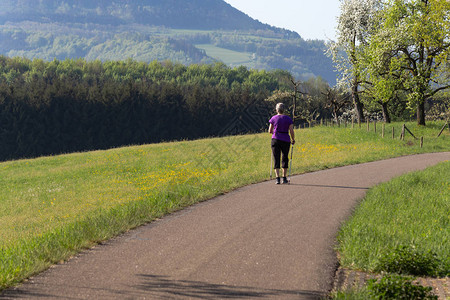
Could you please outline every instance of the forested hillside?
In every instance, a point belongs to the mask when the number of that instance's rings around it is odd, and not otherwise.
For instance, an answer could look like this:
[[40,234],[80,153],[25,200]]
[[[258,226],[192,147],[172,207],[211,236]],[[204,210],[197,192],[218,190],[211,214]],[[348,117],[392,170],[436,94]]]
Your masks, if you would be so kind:
[[222,0],[145,0],[141,1],[69,0],[2,0],[0,4],[0,53],[10,57],[17,56],[31,58],[41,58],[47,60],[71,58],[85,58],[90,61],[98,59],[103,61],[132,59],[145,62],[169,60],[187,65],[195,63],[210,63],[219,60],[232,67],[242,65],[247,67],[267,70],[278,69],[285,69],[301,80],[314,76],[321,76],[333,85],[336,79],[331,60],[323,54],[326,49],[324,41],[305,41],[297,33],[263,24],[238,11]]
[[0,56],[0,161],[28,157],[100,149],[137,144],[253,132],[265,129],[270,115],[273,111],[273,104],[264,101],[276,89],[285,89],[283,82],[289,81],[289,74],[281,71],[270,72],[250,70],[244,67],[230,68],[221,63],[200,66],[153,62],[149,64],[130,60],[118,62],[88,62],[83,59],[46,62],[42,60],[32,60]]

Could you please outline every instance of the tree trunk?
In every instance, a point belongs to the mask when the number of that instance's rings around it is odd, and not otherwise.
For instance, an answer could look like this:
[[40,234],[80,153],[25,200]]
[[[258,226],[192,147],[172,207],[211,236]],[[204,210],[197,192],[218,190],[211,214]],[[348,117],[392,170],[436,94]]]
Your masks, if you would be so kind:
[[385,123],[391,123],[391,120],[390,115],[388,109],[388,103],[386,102],[381,102],[382,108],[382,109],[383,116]]
[[352,96],[355,109],[356,113],[356,116],[359,123],[363,123],[365,122],[363,110],[363,105],[360,100],[359,98],[358,89],[358,85],[356,84],[354,84],[352,88]]
[[425,100],[421,100],[423,101],[420,101],[417,107],[417,124],[425,126],[426,125],[425,120]]

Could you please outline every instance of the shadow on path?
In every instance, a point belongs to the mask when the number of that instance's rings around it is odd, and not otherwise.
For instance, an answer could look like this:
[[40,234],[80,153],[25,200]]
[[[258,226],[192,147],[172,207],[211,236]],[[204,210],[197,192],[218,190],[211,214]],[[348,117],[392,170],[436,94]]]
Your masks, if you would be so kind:
[[290,186],[295,186],[312,187],[329,188],[349,189],[362,190],[368,190],[371,188],[365,187],[360,187],[342,186],[324,185],[306,184],[295,184],[291,183]]
[[[76,286],[81,293],[77,295],[66,295],[65,299],[84,299],[95,290],[107,298],[114,299],[128,298],[129,299],[231,299],[288,299],[315,300],[324,299],[326,294],[316,291],[289,290],[267,289],[254,287],[226,285],[224,284],[215,284],[197,281],[183,280],[174,280],[167,276],[137,274],[140,284],[127,288],[114,287],[110,289],[96,288],[84,286]],[[60,299],[58,293],[53,294],[49,293],[31,292],[19,288],[7,290],[0,294],[0,299],[28,299],[32,298],[39,299]],[[55,287],[55,292],[58,288],[59,287]]]
[[176,299],[184,298],[195,299],[261,299],[265,298],[270,299],[281,299],[285,298],[296,299],[312,299],[310,300],[322,299],[325,295],[321,293],[312,291],[285,290],[265,289],[251,287],[214,284],[196,281],[180,280],[173,280],[166,276],[150,275],[142,275],[138,275],[142,281],[141,285],[133,287],[142,291],[147,295],[153,298],[167,299],[167,295],[171,295]]

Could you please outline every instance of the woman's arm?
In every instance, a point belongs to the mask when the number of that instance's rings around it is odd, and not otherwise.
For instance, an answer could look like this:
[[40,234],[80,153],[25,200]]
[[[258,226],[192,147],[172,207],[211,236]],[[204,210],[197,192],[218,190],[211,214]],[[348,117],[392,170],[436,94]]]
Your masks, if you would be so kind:
[[274,127],[273,124],[270,124],[268,132],[272,134],[273,134]]
[[289,128],[289,130],[292,142],[291,140],[292,145],[293,144],[295,144],[295,136],[293,124],[291,124]]

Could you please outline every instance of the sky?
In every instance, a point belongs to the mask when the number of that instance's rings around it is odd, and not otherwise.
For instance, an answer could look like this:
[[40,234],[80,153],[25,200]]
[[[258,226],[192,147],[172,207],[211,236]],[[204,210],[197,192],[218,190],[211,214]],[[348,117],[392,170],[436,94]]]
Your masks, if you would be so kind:
[[270,25],[287,29],[297,32],[303,39],[310,39],[335,40],[336,19],[340,12],[340,0],[224,0],[228,3],[253,18]]

